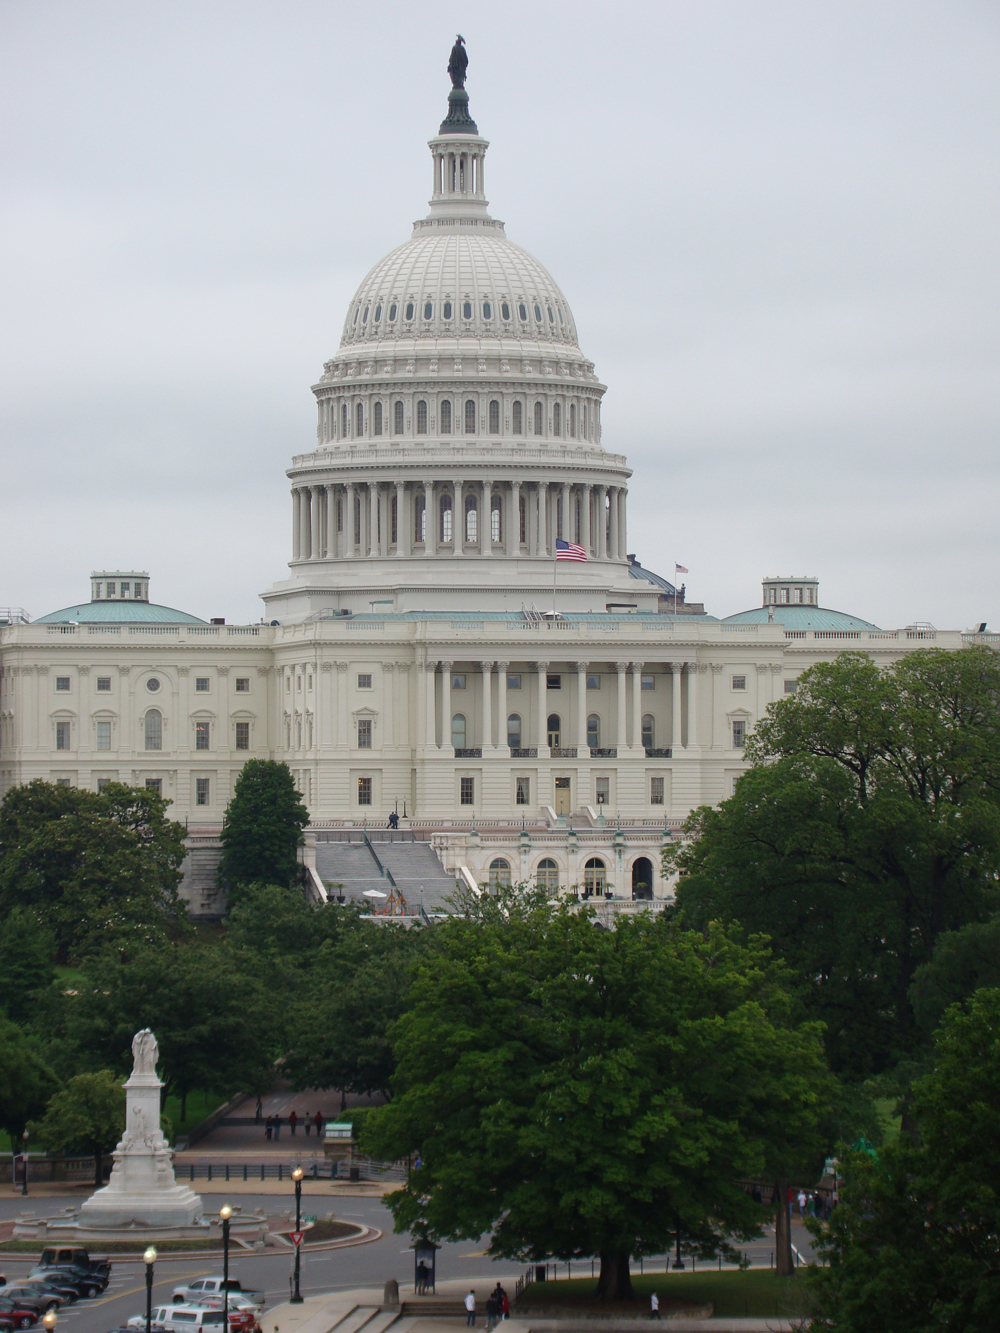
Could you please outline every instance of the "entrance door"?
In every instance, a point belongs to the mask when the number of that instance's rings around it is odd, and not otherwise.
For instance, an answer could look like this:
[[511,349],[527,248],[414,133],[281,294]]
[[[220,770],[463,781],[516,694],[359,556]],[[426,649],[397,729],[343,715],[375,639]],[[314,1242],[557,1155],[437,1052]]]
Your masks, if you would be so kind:
[[555,782],[555,811],[557,815],[567,815],[571,814],[570,797],[570,785],[571,779],[567,777],[556,777]]
[[653,869],[651,861],[645,857],[639,857],[632,865],[632,898],[638,900],[650,900],[653,895]]

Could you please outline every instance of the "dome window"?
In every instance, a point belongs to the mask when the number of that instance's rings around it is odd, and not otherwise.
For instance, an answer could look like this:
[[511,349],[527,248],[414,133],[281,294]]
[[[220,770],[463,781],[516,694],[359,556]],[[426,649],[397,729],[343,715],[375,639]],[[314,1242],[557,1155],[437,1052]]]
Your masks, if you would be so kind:
[[577,409],[575,404],[571,404],[569,411],[569,420],[570,436],[575,438],[577,434]]
[[452,316],[452,304],[449,300],[443,303],[443,316],[444,320],[451,320]]
[[405,319],[410,322],[414,317],[414,304],[412,301],[407,303],[405,310]]
[[440,405],[440,430],[442,434],[452,434],[452,405],[450,400],[443,400]]
[[364,433],[364,408],[363,403],[358,402],[356,406],[356,435],[361,438]]
[[519,400],[512,403],[512,433],[516,435],[523,435],[523,409],[522,404]]
[[489,402],[489,433],[497,436],[500,432],[500,405],[498,400],[494,399]]
[[511,317],[510,305],[506,302],[501,303],[501,316],[504,321],[509,321]]
[[548,320],[550,324],[554,324],[554,316],[552,308],[550,304],[547,308]]
[[342,427],[341,432],[343,438],[348,437],[349,427],[349,416],[347,403],[342,403],[341,416],[341,423]]
[[377,401],[374,405],[374,423],[373,432],[375,436],[381,436],[383,433],[383,406],[381,401]]
[[490,320],[492,315],[491,303],[488,301],[484,301],[482,308],[484,320]]
[[478,504],[475,495],[469,494],[465,500],[465,542],[472,545],[478,541]]
[[526,305],[523,302],[519,304],[518,310],[519,312],[519,317],[522,322],[527,322],[528,318],[528,314]]
[[476,402],[470,398],[465,404],[465,433],[471,435],[476,434]]
[[439,530],[442,543],[451,543],[453,531],[452,522],[452,497],[448,494],[443,494],[440,501],[440,525]]
[[553,432],[555,436],[560,436],[562,432],[561,429],[561,406],[558,402],[553,405]]
[[426,435],[428,430],[428,417],[427,404],[426,400],[419,400],[417,404],[416,429],[418,435]]
[[146,682],[146,687],[149,692],[154,693],[159,691],[160,687],[160,680],[155,677],[150,677]]
[[381,322],[382,310],[382,306],[379,302],[375,309],[374,316],[374,323],[378,323]]
[[560,326],[564,325],[564,320],[563,313],[560,306],[557,305],[556,309],[558,314]]
[[397,315],[397,307],[396,303],[392,303],[389,309],[388,318],[389,322],[394,322]]
[[471,301],[465,301],[463,305],[463,318],[466,320],[471,320],[473,315],[473,307]]
[[428,301],[424,303],[424,320],[431,320],[433,315],[433,306],[432,302]]
[[404,428],[404,406],[402,400],[397,400],[394,404],[394,415],[393,430],[395,435],[402,435]]
[[535,436],[543,436],[543,404],[539,401],[534,404],[534,432]]
[[354,317],[352,322],[355,327],[357,324],[360,312],[360,306],[358,306],[355,311]]
[[542,314],[540,306],[537,302],[534,306],[534,311],[535,319],[537,323],[542,323]]
[[366,326],[369,314],[370,306],[366,304],[363,311],[362,318],[362,324]]

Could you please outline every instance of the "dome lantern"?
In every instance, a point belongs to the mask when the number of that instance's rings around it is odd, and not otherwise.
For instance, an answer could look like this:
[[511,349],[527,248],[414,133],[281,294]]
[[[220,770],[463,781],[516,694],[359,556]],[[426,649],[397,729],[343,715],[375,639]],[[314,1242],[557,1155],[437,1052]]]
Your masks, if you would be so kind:
[[468,111],[468,94],[464,86],[468,61],[463,38],[459,35],[452,50],[448,68],[453,84],[449,94],[449,111],[437,134],[429,143],[433,159],[433,185],[428,222],[432,224],[438,219],[482,219],[490,222],[484,190],[484,156],[489,143],[479,135],[478,128]]

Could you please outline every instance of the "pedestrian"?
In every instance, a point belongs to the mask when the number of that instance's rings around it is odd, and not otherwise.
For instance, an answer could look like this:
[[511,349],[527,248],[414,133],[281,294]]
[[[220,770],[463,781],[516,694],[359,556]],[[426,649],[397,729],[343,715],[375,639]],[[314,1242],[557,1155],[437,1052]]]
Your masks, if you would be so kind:
[[272,1138],[274,1127],[272,1118],[269,1114],[265,1122],[265,1134],[266,1140],[270,1141]]
[[650,1320],[660,1320],[659,1303],[657,1292],[653,1291],[650,1299],[651,1305]]
[[752,1192],[752,1199],[757,1204],[762,1204],[762,1196],[760,1188],[758,1184],[754,1184]]
[[496,1295],[491,1291],[486,1303],[486,1321],[485,1325],[486,1333],[490,1333],[497,1321],[498,1312]]
[[399,815],[394,811],[389,815],[388,825],[391,830],[397,830],[399,823]]
[[280,1136],[281,1117],[276,1113],[273,1118],[273,1137],[276,1142]]
[[788,1213],[790,1220],[793,1215],[794,1199],[793,1188],[789,1185],[787,1191]]
[[508,1295],[505,1290],[501,1286],[500,1290],[501,1294],[501,1314],[503,1319],[506,1320],[509,1318],[510,1310],[510,1304]]
[[263,1107],[261,1098],[258,1094],[256,1101],[255,1112],[255,1122],[260,1124],[263,1114]]
[[799,1216],[804,1219],[806,1215],[807,1196],[805,1190],[801,1188],[798,1195]]
[[311,1123],[309,1113],[306,1113],[303,1119],[304,1128],[304,1132],[307,1137],[310,1135]]
[[317,1138],[322,1137],[323,1123],[323,1116],[318,1110],[314,1118],[315,1129]]
[[466,1327],[476,1327],[476,1309],[475,1292],[471,1288],[465,1299],[466,1319]]
[[295,1136],[298,1119],[297,1112],[293,1109],[290,1114],[289,1119],[289,1123],[291,1135]]

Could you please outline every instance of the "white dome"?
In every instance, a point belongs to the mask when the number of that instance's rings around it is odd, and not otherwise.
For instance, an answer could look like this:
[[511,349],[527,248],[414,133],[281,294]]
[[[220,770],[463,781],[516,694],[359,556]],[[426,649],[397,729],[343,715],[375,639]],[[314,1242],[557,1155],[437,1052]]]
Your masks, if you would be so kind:
[[340,345],[344,349],[404,339],[410,344],[428,339],[482,339],[531,344],[535,355],[545,354],[545,344],[553,349],[578,348],[575,324],[566,298],[548,271],[527,252],[506,238],[500,223],[491,221],[473,232],[429,232],[419,229],[415,236],[389,253],[372,268],[360,285],[349,308]]

